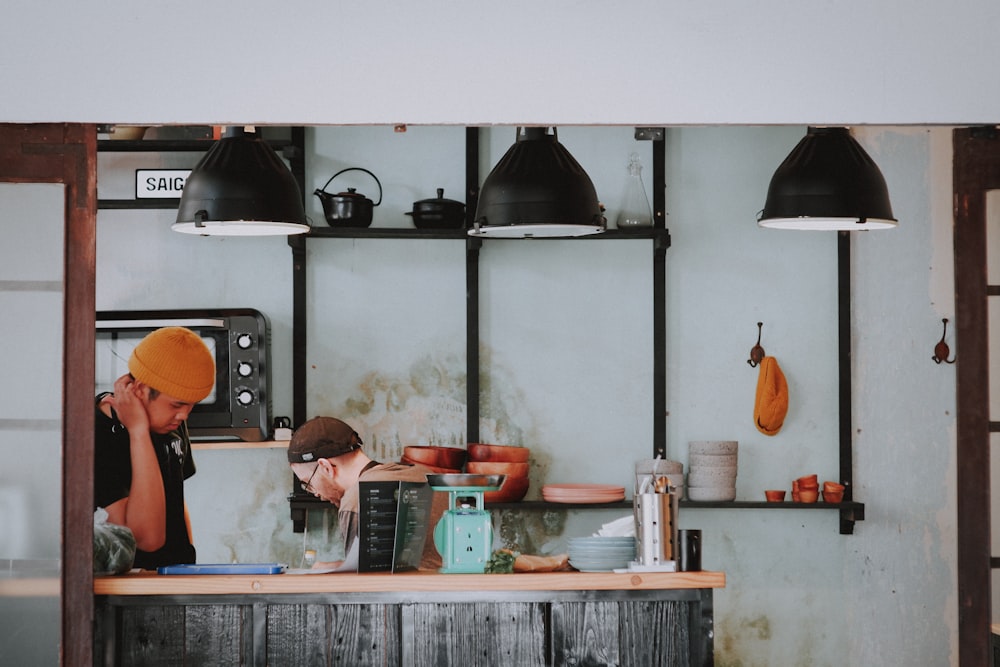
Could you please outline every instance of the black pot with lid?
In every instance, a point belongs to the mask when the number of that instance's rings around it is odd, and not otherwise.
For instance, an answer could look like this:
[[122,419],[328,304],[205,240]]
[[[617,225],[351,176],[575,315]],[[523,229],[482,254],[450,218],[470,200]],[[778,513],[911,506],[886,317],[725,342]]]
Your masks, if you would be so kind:
[[437,197],[428,199],[420,200],[413,203],[413,210],[405,214],[412,216],[415,227],[421,229],[461,229],[465,227],[465,204],[459,201],[444,198],[444,188],[437,188]]
[[[373,217],[373,208],[381,203],[382,197],[382,187],[380,182],[374,174],[366,169],[358,167],[349,167],[335,173],[321,189],[317,189],[313,192],[321,201],[327,223],[334,227],[367,227],[371,225]],[[369,198],[350,187],[344,192],[333,194],[326,192],[326,188],[337,176],[350,171],[361,171],[371,176],[376,182],[379,192],[378,200],[374,202]]]

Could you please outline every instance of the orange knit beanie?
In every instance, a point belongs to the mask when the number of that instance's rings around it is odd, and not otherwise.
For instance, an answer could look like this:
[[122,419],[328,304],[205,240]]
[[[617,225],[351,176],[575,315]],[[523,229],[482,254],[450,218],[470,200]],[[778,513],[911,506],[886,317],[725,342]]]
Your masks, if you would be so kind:
[[207,397],[213,388],[215,380],[215,366],[211,352],[199,336],[191,330],[181,327],[164,327],[149,334],[135,347],[129,360],[129,371],[135,379],[165,394],[184,402],[196,403]]
[[788,409],[788,389],[785,377],[774,357],[765,356],[760,363],[760,372],[757,385],[754,412],[754,420],[756,428],[762,433],[769,436],[776,435],[781,428]]

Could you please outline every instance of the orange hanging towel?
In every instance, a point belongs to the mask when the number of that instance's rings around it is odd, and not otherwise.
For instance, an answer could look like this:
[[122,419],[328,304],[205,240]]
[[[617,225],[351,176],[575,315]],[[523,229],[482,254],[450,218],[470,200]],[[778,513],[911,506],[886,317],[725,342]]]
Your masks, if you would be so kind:
[[760,369],[756,392],[754,412],[754,420],[756,428],[765,435],[772,436],[778,433],[781,428],[788,409],[788,389],[785,377],[774,357],[765,356],[760,363]]

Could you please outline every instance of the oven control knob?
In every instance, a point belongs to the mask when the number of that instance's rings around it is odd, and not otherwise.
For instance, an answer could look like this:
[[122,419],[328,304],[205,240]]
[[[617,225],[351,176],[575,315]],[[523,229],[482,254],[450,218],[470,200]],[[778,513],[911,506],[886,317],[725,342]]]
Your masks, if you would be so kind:
[[255,397],[253,392],[249,389],[242,388],[237,391],[236,398],[237,403],[244,407],[252,404]]
[[242,361],[237,364],[236,373],[241,377],[247,377],[251,376],[253,372],[253,368],[251,364],[244,361]]
[[241,349],[249,349],[253,344],[253,339],[251,335],[247,333],[242,333],[237,335],[236,340],[237,346]]

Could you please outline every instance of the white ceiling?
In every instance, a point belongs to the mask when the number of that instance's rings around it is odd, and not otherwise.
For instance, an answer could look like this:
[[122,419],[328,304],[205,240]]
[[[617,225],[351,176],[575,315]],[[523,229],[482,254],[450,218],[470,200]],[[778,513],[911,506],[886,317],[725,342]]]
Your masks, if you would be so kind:
[[1000,116],[1000,91],[993,68],[1000,59],[1000,4],[994,0],[910,1],[902,12],[892,0],[781,0],[696,2],[692,0],[570,0],[486,2],[431,0],[420,2],[242,1],[147,3],[119,0],[98,3],[9,0],[0,23],[0,122],[74,121],[149,124],[612,124],[635,125],[732,124],[974,124],[996,122]]

